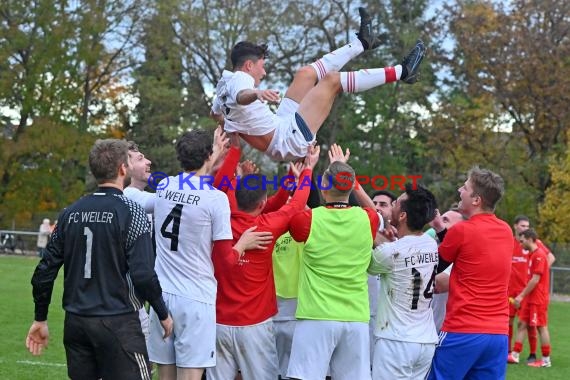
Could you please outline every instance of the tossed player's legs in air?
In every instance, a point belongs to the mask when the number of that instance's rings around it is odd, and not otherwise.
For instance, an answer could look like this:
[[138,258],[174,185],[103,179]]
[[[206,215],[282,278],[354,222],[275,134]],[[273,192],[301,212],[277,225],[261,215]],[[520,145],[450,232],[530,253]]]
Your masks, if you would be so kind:
[[301,102],[297,111],[313,134],[317,132],[328,116],[335,98],[339,92],[360,92],[391,82],[401,80],[410,84],[416,82],[418,69],[425,53],[425,47],[422,41],[419,39],[414,47],[403,60],[402,64],[392,67],[369,69],[364,69],[354,72],[328,72],[318,84],[308,92]]
[[285,98],[289,98],[299,104],[307,94],[328,72],[339,70],[348,62],[359,55],[366,50],[372,50],[379,46],[379,41],[376,36],[372,33],[372,19],[365,9],[361,7],[359,8],[360,20],[360,28],[357,34],[358,38],[346,45],[336,50],[325,55],[316,61],[309,65],[304,66],[298,69],[293,80],[285,94]]

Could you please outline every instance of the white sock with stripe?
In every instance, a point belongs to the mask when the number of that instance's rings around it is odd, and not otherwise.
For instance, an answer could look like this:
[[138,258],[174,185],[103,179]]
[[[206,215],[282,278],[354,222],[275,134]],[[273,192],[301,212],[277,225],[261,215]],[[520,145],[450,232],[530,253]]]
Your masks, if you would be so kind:
[[340,79],[343,91],[352,93],[361,92],[386,83],[394,82],[400,79],[402,72],[402,65],[397,65],[394,67],[390,67],[370,69],[364,69],[352,72],[340,72]]
[[317,74],[318,80],[321,80],[328,71],[338,71],[349,61],[362,53],[364,49],[360,40],[356,39],[356,40],[336,50],[325,55],[316,61],[310,64],[315,70]]

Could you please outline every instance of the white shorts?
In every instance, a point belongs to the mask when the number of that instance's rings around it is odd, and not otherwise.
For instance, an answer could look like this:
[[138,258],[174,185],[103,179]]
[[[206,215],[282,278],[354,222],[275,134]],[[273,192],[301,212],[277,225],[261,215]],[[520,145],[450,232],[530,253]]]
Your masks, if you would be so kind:
[[275,161],[290,161],[305,157],[309,146],[313,144],[315,140],[314,133],[311,141],[306,141],[296,121],[295,114],[299,107],[298,103],[289,98],[283,98],[278,108],[274,122],[275,126],[273,138],[268,147],[265,154]]
[[346,322],[315,320],[298,320],[296,324],[287,376],[291,378],[296,378],[306,380],[321,380],[325,378],[330,363],[330,374],[332,378],[340,380],[347,379],[370,380],[371,376],[370,367],[370,354],[369,333],[368,322]]
[[148,347],[150,361],[159,364],[174,364],[181,368],[204,368],[216,366],[216,326],[215,305],[207,304],[187,298],[163,292],[163,297],[174,322],[173,334],[165,340],[163,338],[164,332],[156,313],[151,308],[150,319],[150,335]]
[[259,324],[247,326],[230,326],[217,324],[217,336],[216,340],[217,360],[216,366],[207,370],[206,375],[208,380],[233,380],[240,369],[243,379],[276,380],[278,371],[278,363],[273,326],[273,322],[269,319]]
[[377,318],[375,314],[370,316],[369,327],[370,350],[370,360],[373,365],[374,349],[375,341],[374,330],[375,332]]
[[144,306],[139,310],[139,318],[141,325],[142,331],[145,338],[145,341],[148,347],[149,338],[150,334],[150,324],[149,315]]
[[294,320],[285,320],[281,321],[274,321],[275,336],[279,367],[279,374],[282,378],[286,378],[287,370],[291,352],[292,344],[296,321]]
[[435,343],[428,344],[424,343],[418,343],[404,342],[385,339],[377,338],[375,344],[373,366],[373,379],[384,379],[388,380],[401,379],[414,379],[423,380],[429,370],[435,350]]

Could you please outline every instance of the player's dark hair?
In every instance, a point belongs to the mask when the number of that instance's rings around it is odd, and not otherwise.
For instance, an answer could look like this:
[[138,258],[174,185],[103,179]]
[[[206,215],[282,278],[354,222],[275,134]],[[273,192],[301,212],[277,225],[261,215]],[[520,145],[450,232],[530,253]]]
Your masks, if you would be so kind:
[[139,152],[139,148],[137,144],[133,141],[132,140],[128,140],[127,142],[128,146],[128,150],[134,152]]
[[188,171],[196,171],[200,169],[213,152],[213,136],[208,132],[201,130],[193,130],[184,133],[178,140],[176,144],[176,148],[177,158],[180,163],[183,170]]
[[247,41],[243,41],[237,43],[233,48],[231,52],[231,62],[234,70],[243,66],[247,60],[252,60],[253,62],[257,62],[257,60],[267,58],[269,50],[267,44],[257,45]]
[[266,196],[267,194],[267,185],[262,175],[258,174],[251,174],[240,178],[237,187],[235,194],[238,207],[241,211],[248,212],[253,211]]
[[89,154],[89,166],[92,173],[98,184],[110,181],[117,179],[120,165],[124,164],[127,168],[129,164],[128,151],[128,146],[127,141],[115,139],[97,139]]
[[532,240],[533,242],[537,240],[538,239],[538,235],[536,231],[534,229],[530,228],[528,230],[522,231],[519,235]]
[[517,215],[514,219],[514,224],[517,224],[522,221],[525,221],[530,223],[530,219],[525,215]]
[[481,197],[482,203],[482,209],[486,211],[494,211],[496,205],[502,197],[504,193],[504,181],[501,176],[487,169],[482,169],[475,165],[469,172],[468,177],[471,181],[473,189],[473,193],[471,196],[477,195]]
[[392,202],[396,200],[398,198],[392,192],[385,190],[379,190],[374,192],[373,192],[370,197],[372,199],[374,199],[374,197],[382,195],[389,197]]
[[405,192],[407,195],[407,199],[401,201],[400,205],[401,211],[406,212],[407,216],[406,225],[412,231],[421,231],[425,225],[434,219],[436,214],[437,204],[435,197],[428,189],[421,185],[413,185],[408,182],[405,186]]

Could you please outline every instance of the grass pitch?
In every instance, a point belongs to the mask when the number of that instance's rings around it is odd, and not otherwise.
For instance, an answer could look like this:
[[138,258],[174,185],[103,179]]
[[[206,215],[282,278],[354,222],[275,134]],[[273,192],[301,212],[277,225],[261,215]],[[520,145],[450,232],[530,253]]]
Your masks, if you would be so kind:
[[[33,302],[30,281],[34,269],[38,261],[37,257],[27,257],[1,256],[0,261],[0,303],[3,307],[0,318],[0,380],[67,379],[65,354],[63,346],[63,311],[61,307],[63,271],[60,271],[54,290],[48,319],[50,335],[50,342],[47,350],[39,357],[34,357],[25,349],[25,337],[33,319]],[[552,343],[552,368],[534,368],[521,364],[508,366],[507,379],[512,380],[528,379],[533,380],[564,380],[570,378],[570,325],[567,320],[570,316],[570,303],[554,302],[549,307],[549,325]],[[525,359],[528,355],[528,342],[525,342],[525,349],[520,357]],[[537,351],[540,357],[540,346]]]

